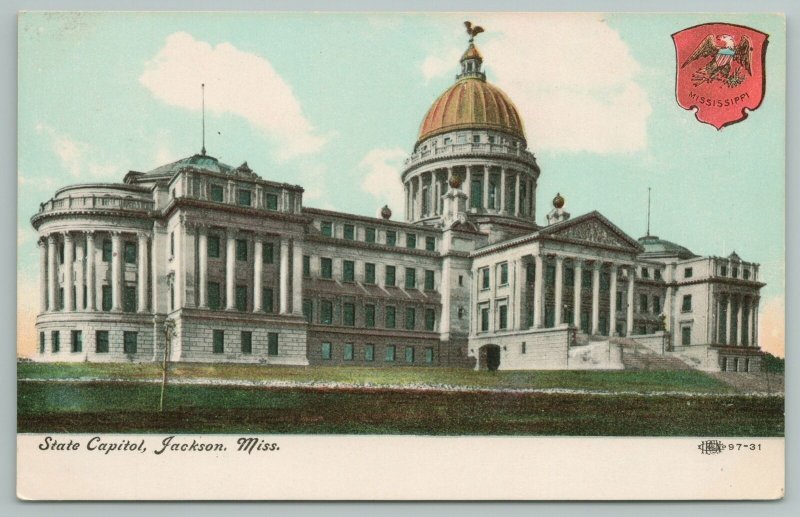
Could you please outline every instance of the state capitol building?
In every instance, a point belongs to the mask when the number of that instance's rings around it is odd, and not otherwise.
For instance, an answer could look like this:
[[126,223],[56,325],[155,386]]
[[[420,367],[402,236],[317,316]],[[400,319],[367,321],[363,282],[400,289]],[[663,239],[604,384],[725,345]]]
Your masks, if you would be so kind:
[[44,361],[161,361],[165,351],[167,319],[175,329],[168,355],[172,361],[251,363],[295,365],[444,366],[484,369],[614,369],[623,367],[622,356],[631,350],[678,359],[691,367],[713,371],[756,371],[761,367],[758,340],[759,266],[732,254],[726,257],[699,256],[686,248],[652,235],[634,239],[596,211],[572,217],[559,194],[537,219],[536,189],[541,170],[527,144],[523,122],[509,96],[485,80],[482,57],[471,38],[454,84],[437,98],[422,120],[418,139],[399,177],[405,188],[405,222],[392,220],[389,206],[378,219],[303,206],[303,187],[263,179],[245,163],[235,167],[220,162],[205,151],[146,172],[129,171],[120,183],[71,185],[58,190],[30,220],[40,237],[40,311],[37,317],[38,352],[33,359]]

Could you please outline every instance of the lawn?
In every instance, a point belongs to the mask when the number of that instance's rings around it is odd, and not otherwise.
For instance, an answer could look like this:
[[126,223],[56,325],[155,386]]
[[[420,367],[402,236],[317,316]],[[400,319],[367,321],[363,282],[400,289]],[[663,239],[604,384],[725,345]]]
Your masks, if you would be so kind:
[[199,433],[280,433],[482,435],[665,436],[784,436],[784,399],[780,397],[751,397],[740,395],[723,395],[698,397],[675,395],[669,396],[503,393],[427,391],[392,389],[369,391],[353,389],[265,388],[175,385],[168,388],[166,412],[158,413],[159,385],[153,384],[114,382],[72,383],[56,382],[18,382],[18,432],[120,432]]
[[[669,371],[507,371],[491,372],[449,368],[394,367],[389,368],[343,367],[305,367],[248,365],[177,363],[170,366],[170,377],[183,379],[200,378],[243,380],[267,380],[305,382],[335,382],[384,386],[403,386],[422,385],[491,388],[532,388],[541,389],[556,388],[618,392],[662,392],[733,393],[733,388],[702,372],[691,370]],[[161,378],[161,369],[159,364],[81,363],[18,363],[18,379],[71,379],[80,378],[136,380]]]

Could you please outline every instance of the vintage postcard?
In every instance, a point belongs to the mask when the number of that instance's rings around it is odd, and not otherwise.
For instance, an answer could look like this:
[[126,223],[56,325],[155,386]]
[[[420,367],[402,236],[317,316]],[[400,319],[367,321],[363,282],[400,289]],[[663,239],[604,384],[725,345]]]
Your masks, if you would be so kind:
[[784,193],[786,66],[785,19],[779,14],[453,13],[178,13],[26,12],[19,15],[17,494],[25,499],[775,499],[784,496]]

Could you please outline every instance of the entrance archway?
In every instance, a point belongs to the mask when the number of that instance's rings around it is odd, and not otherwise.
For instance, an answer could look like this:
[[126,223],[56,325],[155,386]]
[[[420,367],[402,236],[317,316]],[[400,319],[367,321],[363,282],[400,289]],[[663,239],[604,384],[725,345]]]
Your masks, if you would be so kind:
[[500,365],[501,353],[500,346],[493,344],[489,344],[480,348],[479,353],[479,369],[486,371],[497,371]]

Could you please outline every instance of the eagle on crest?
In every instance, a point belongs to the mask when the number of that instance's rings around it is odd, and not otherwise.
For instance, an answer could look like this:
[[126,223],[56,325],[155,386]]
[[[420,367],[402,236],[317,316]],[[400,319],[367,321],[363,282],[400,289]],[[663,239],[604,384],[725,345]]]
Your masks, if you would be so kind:
[[740,42],[736,44],[733,36],[726,34],[716,37],[710,33],[700,44],[694,52],[686,59],[681,68],[685,67],[694,61],[711,58],[705,65],[693,73],[692,80],[695,86],[704,83],[711,83],[715,81],[720,81],[727,86],[732,88],[743,83],[746,77],[745,73],[752,75],[751,65],[753,48],[751,40],[746,35],[742,36]]

